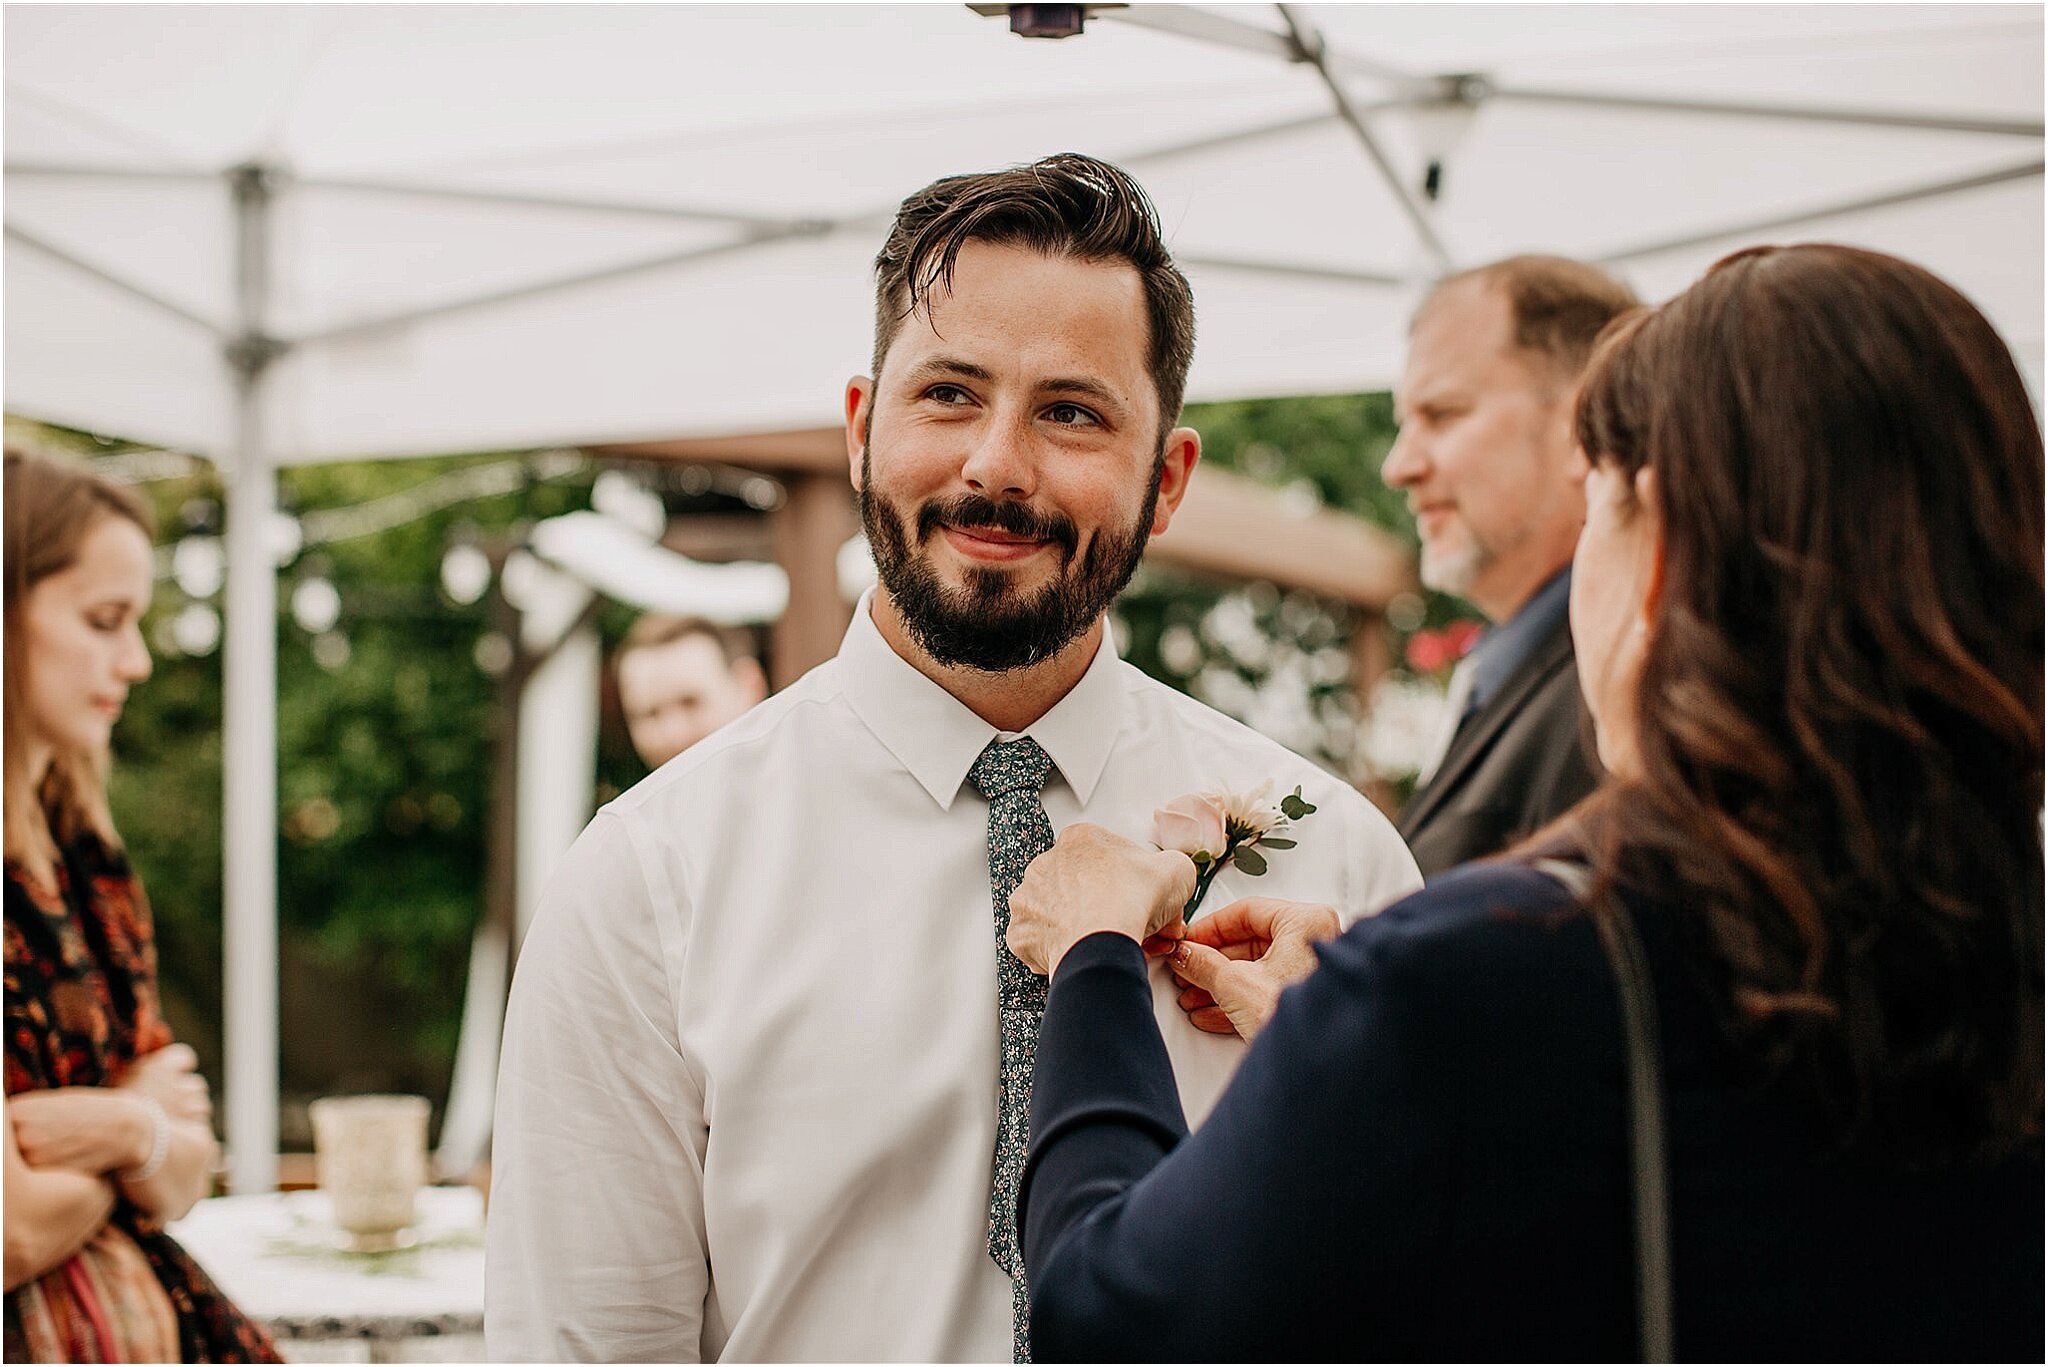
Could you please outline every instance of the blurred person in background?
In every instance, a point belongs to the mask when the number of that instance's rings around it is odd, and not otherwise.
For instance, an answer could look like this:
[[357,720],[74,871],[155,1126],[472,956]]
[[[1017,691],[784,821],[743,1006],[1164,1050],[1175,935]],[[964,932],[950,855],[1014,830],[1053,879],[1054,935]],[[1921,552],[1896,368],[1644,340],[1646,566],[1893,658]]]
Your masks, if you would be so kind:
[[768,692],[766,674],[741,632],[698,618],[648,614],[638,619],[629,630],[614,660],[622,711],[634,749],[649,770],[656,769],[763,700]]
[[1571,435],[1571,398],[1597,335],[1613,318],[1638,303],[1628,288],[1594,266],[1555,257],[1522,256],[1452,275],[1436,285],[1411,321],[1409,353],[1397,395],[1400,432],[1381,469],[1387,486],[1406,491],[1422,542],[1421,577],[1426,586],[1467,599],[1492,623],[1453,674],[1445,720],[1398,826],[1426,877],[1501,850],[1560,814],[1593,789],[1600,768],[1587,743],[1567,615],[1573,547],[1585,516],[1584,467]]
[[174,1043],[159,1009],[150,911],[111,821],[104,788],[110,734],[130,689],[151,673],[140,624],[152,593],[151,519],[135,496],[88,473],[10,450],[5,455],[4,829],[5,833],[5,1356],[8,1361],[278,1361],[267,1333],[238,1311],[162,1228],[210,1191],[217,1154],[208,1089],[189,1046]]
[[[1012,898],[1011,946],[1052,981],[1038,1057],[1023,1215],[1034,1341],[1047,1360],[1628,1360],[1640,1357],[1637,1257],[1667,1240],[1635,1236],[1634,1217],[1666,1216],[1675,1358],[1714,1361],[2040,1361],[2043,1348],[2043,454],[2036,414],[2007,347],[1968,300],[1921,268],[1867,250],[1805,245],[1735,253],[1673,301],[1621,323],[1595,357],[1575,417],[1591,470],[1569,613],[1606,777],[1594,797],[1515,852],[1459,870],[1339,937],[1327,911],[1271,902],[1192,923],[1171,958],[1257,1044],[1205,1125],[1190,1137],[1165,1076],[1139,937],[1175,916],[1193,874],[1187,860],[1080,826],[1034,864]],[[1664,1180],[1633,1187],[1631,1094],[1617,964],[1646,964],[1650,1048],[1662,1071]]]

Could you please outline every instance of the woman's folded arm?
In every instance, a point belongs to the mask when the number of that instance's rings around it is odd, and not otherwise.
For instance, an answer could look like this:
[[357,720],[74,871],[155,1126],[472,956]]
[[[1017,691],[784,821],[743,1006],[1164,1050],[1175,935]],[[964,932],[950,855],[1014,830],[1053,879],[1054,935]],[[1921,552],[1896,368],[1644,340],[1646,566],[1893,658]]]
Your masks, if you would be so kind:
[[103,1226],[114,1208],[116,1196],[113,1184],[103,1176],[68,1168],[33,1168],[25,1161],[16,1142],[10,1115],[0,1125],[5,1145],[4,1260],[5,1289],[11,1291],[54,1269],[84,1246]]

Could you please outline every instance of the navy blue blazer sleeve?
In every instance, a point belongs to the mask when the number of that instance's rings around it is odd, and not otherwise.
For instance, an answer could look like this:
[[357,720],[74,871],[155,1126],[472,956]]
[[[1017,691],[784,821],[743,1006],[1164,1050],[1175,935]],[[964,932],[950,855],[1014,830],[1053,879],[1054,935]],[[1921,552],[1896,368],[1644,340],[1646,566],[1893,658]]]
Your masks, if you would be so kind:
[[[1443,923],[1431,904],[1485,905],[1466,879],[1456,888],[1421,893],[1321,948],[1321,971],[1289,991],[1205,1126],[1190,1138],[1175,1093],[1139,949],[1124,936],[1094,935],[1073,948],[1054,977],[1041,1036],[1033,1094],[1033,1147],[1020,1206],[1031,1292],[1034,1355],[1044,1359],[1292,1360],[1375,1342],[1393,1352],[1416,1331],[1454,1200],[1458,1118],[1469,1085],[1452,956],[1413,951]],[[1524,915],[1530,899],[1568,906],[1568,896],[1548,879],[1517,869],[1512,890]]]

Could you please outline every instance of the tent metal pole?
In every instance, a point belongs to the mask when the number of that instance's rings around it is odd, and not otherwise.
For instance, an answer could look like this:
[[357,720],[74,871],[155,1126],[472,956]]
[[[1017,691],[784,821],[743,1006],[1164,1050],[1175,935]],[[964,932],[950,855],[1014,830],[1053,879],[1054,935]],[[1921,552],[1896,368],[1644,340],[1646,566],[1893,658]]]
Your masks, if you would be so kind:
[[[1212,10],[1176,4],[1144,4],[1106,9],[1090,17],[1293,61],[1307,60],[1290,34],[1279,33],[1227,17]],[[1382,82],[1405,94],[1428,95],[1437,90],[1438,80],[1330,47],[1323,56],[1330,66],[1343,74]]]
[[1291,263],[1193,255],[1176,256],[1180,266],[1209,270],[1245,272],[1264,276],[1373,287],[1403,287],[1418,283],[1415,279],[1389,273]]
[[[1318,129],[1339,121],[1340,117],[1334,110],[1225,132],[1190,141],[1165,145],[1120,155],[1117,159],[1118,164],[1127,167],[1153,164],[1181,157],[1249,144],[1293,133]],[[1386,100],[1358,106],[1362,114],[1372,114],[1388,109],[1407,109],[1414,103],[1406,100]]]
[[7,176],[58,178],[86,178],[216,184],[222,174],[217,170],[194,168],[158,168],[52,162],[8,161],[0,169]]
[[736,241],[689,248],[566,276],[526,284],[318,330],[289,339],[290,346],[329,342],[472,310],[536,297],[586,285],[617,280],[653,271],[697,262],[782,241],[827,235],[845,225],[838,221],[799,222],[782,228],[752,233]]
[[1319,33],[1296,13],[1296,6],[1282,3],[1276,6],[1288,24],[1299,58],[1313,65],[1330,93],[1340,117],[1353,131],[1439,270],[1447,274],[1452,268],[1451,256],[1438,235],[1427,211],[1417,202],[1329,66],[1327,49]]
[[1766,103],[1611,94],[1508,85],[1487,87],[1484,95],[1487,99],[1637,111],[1702,114],[1720,116],[2034,138],[2045,136],[2042,119],[2004,119],[1922,112],[1820,107]]
[[763,231],[783,230],[801,226],[797,220],[711,209],[622,201],[586,200],[572,197],[465,188],[365,178],[331,177],[296,177],[293,185],[301,188],[518,208],[571,211],[724,225]]
[[1845,215],[1896,206],[2040,176],[2044,173],[2044,159],[2034,158],[2025,162],[1987,172],[1819,206],[1603,253],[1595,259],[1602,265],[1613,265],[1733,238],[1745,237]]
[[275,473],[266,451],[263,421],[264,381],[278,350],[262,331],[270,280],[269,237],[273,182],[268,169],[250,164],[227,173],[235,210],[237,314],[242,333],[224,351],[235,391],[234,461],[228,487],[224,750],[224,1027],[229,1182],[238,1195],[276,1189],[278,1125],[278,932],[276,916],[276,568],[268,533],[277,509]]
[[116,274],[86,261],[10,223],[4,228],[5,239],[42,254],[64,266],[144,304],[203,330],[218,339],[226,342],[230,333],[221,325]]

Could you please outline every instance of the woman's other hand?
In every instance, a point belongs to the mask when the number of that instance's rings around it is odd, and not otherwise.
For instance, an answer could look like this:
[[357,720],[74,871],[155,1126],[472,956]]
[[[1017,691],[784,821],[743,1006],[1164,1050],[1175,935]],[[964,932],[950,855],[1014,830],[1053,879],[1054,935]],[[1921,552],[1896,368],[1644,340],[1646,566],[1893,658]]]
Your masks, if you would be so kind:
[[37,1169],[27,1163],[16,1140],[16,1117],[21,1100],[36,1093],[20,1093],[6,1099],[4,1120],[0,1120],[0,1144],[4,1144],[4,1179],[5,1289],[10,1292],[62,1264],[98,1231],[116,1206],[114,1185],[104,1177],[64,1168]]
[[1179,944],[1167,960],[1184,989],[1178,1002],[1198,1028],[1211,1033],[1236,1033],[1249,1043],[1272,1017],[1282,991],[1308,977],[1318,966],[1313,945],[1336,936],[1342,927],[1332,907],[1250,897],[1231,904],[1188,925]]
[[122,1175],[122,1190],[137,1207],[163,1221],[178,1219],[210,1191],[220,1149],[211,1129],[212,1113],[209,1088],[204,1076],[196,1071],[197,1056],[187,1044],[175,1043],[137,1058],[122,1075],[115,1090],[159,1104],[169,1120],[168,1144],[160,1167],[146,1176]]
[[212,1115],[209,1086],[204,1076],[196,1071],[197,1055],[187,1044],[173,1043],[134,1060],[119,1079],[118,1087],[156,1101],[172,1120],[211,1127]]
[[1156,935],[1177,935],[1184,905],[1193,892],[1196,879],[1194,865],[1184,854],[1130,841],[1092,824],[1078,823],[1061,832],[1053,847],[1032,861],[1011,898],[1007,946],[1033,972],[1050,977],[1071,946],[1095,931],[1114,931],[1141,943]]

